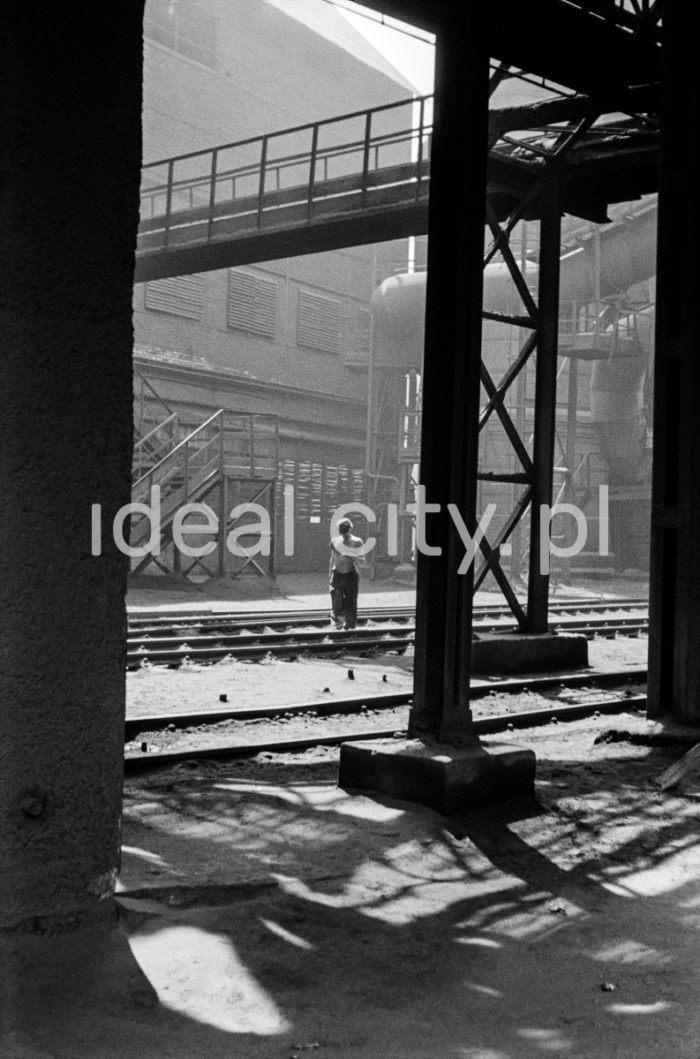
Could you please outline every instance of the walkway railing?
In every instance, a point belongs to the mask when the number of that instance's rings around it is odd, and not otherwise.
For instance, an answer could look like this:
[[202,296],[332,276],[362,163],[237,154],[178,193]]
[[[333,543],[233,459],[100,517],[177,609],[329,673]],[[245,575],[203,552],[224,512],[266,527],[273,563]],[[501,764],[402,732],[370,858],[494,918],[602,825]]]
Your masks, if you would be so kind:
[[138,250],[151,250],[213,240],[218,237],[311,219],[346,209],[366,209],[395,202],[418,201],[426,196],[432,126],[433,96],[426,96],[357,112],[152,163],[142,169],[141,210]]

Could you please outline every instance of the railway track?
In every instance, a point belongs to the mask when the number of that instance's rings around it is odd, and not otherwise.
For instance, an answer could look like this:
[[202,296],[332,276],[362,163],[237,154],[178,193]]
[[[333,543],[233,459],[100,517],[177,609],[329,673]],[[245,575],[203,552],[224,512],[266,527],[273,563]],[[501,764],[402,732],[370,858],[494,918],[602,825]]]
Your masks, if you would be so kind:
[[[134,669],[144,664],[180,665],[184,660],[210,662],[226,658],[253,659],[271,655],[286,657],[329,654],[403,652],[413,644],[415,611],[403,608],[368,608],[359,616],[357,629],[341,631],[329,628],[328,611],[309,610],[262,612],[204,612],[196,614],[153,613],[130,615],[127,642],[127,668]],[[583,633],[588,636],[633,635],[646,630],[648,622],[646,600],[616,601],[570,601],[553,603],[550,608],[550,627],[554,630]],[[477,634],[515,629],[511,612],[504,606],[475,607],[474,629]]]
[[[409,705],[413,699],[410,690],[370,696],[357,696],[343,699],[315,700],[307,702],[272,706],[240,707],[229,706],[214,709],[163,713],[127,718],[125,722],[125,740],[135,740],[141,732],[154,731],[168,727],[178,729],[230,721],[273,720],[301,715],[322,716],[359,713],[368,710],[380,710]],[[496,681],[476,679],[472,680],[470,697],[472,701],[499,693],[514,694],[527,691],[536,693],[553,689],[590,691],[611,686],[645,683],[648,669],[642,666],[592,673],[559,673],[532,677],[505,677]],[[626,687],[619,694],[629,699]]]
[[[497,690],[538,690],[558,684],[568,689],[584,684],[600,686],[624,682],[627,686],[617,688],[614,694],[587,697],[585,701],[570,704],[560,703],[546,708],[475,717],[474,726],[477,734],[489,734],[575,720],[594,715],[611,714],[644,709],[647,696],[631,692],[629,682],[640,683],[646,678],[646,669],[637,668],[608,673],[563,675],[525,680],[506,680],[495,685],[491,682],[472,689],[472,698]],[[309,735],[260,740],[232,739],[228,733],[213,745],[189,746],[153,751],[143,743],[140,752],[133,750],[125,756],[125,770],[131,773],[147,768],[167,766],[181,762],[256,756],[261,753],[293,753],[320,746],[336,746],[348,741],[406,737],[406,728],[365,726],[343,731],[322,731]],[[410,703],[410,694],[400,694],[242,710],[215,711],[134,719],[127,722],[127,735],[133,738],[151,726],[206,724],[217,724],[225,720],[244,720],[292,716],[303,712],[312,716],[388,709]]]

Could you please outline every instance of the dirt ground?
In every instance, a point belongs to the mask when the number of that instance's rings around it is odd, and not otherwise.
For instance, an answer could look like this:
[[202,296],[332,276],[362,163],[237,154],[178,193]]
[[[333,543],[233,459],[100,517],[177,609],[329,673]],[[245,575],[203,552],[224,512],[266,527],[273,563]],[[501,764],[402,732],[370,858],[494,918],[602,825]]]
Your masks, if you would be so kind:
[[[662,793],[657,778],[688,747],[648,742],[653,729],[639,712],[507,733],[509,743],[534,748],[537,758],[536,797],[445,818],[419,806],[337,789],[337,749],[319,747],[301,754],[265,754],[237,761],[190,762],[128,778],[126,788],[120,906],[133,954],[158,992],[160,1008],[140,1016],[128,1032],[144,1056],[265,1059],[347,1056],[369,1059],[652,1059],[699,1059],[700,879],[700,781],[692,774],[681,789]],[[136,716],[171,709],[216,709],[223,693],[230,704],[289,704],[410,688],[411,653],[374,659],[229,662],[170,671],[145,668],[129,676],[129,709]],[[646,664],[646,639],[592,640],[589,694],[595,694],[596,671]],[[258,723],[257,732],[231,721],[226,734],[248,738],[302,734],[318,722],[310,716]],[[508,700],[498,692],[474,701],[474,714],[544,706],[563,693],[555,687],[545,699],[529,690]],[[359,724],[405,724],[405,707],[356,719]],[[195,743],[221,735],[194,724],[186,735]],[[104,1050],[105,1059],[132,1053]],[[167,746],[162,730],[151,735]]]
[[[357,733],[358,738],[369,729],[405,731],[408,721],[408,705],[387,709],[368,708],[357,714],[337,714],[321,719],[313,705],[326,705],[335,700],[412,690],[412,654],[410,650],[404,655],[388,654],[375,659],[347,656],[341,659],[301,658],[292,662],[272,657],[256,662],[229,660],[210,665],[186,664],[175,670],[148,665],[127,675],[127,716],[131,718],[163,716],[163,725],[146,725],[126,748],[128,757],[141,757],[145,753],[211,747],[221,743],[259,742],[315,736],[321,725],[324,734]],[[509,695],[491,688],[486,696],[473,699],[474,718],[542,709],[557,701],[563,705],[608,696],[609,692],[596,686],[596,675],[611,669],[642,667],[646,662],[646,637],[591,641],[589,649],[591,683],[575,691],[557,686],[541,694],[528,690]],[[247,708],[254,706],[281,706],[280,716],[271,719],[227,720],[216,724],[191,722],[187,727],[168,730],[167,718],[174,713]],[[297,715],[285,714],[283,707],[309,703],[309,709]],[[644,687],[635,681],[626,688],[630,694],[643,693]],[[483,688],[493,682],[486,678],[474,678],[474,684]]]
[[[241,759],[194,761],[126,777],[118,903],[132,958],[158,995],[157,1006],[107,1005],[97,1013],[77,1006],[69,1028],[48,1022],[33,1034],[6,1040],[4,1059],[336,1059],[700,1059],[700,776],[692,771],[679,788],[661,792],[658,778],[687,748],[688,743],[660,741],[659,730],[636,711],[506,733],[508,743],[536,751],[536,796],[445,818],[421,806],[337,788],[338,750],[330,747]],[[403,656],[186,665],[175,671],[147,666],[127,677],[131,716],[224,706],[279,705],[411,689],[411,652]],[[598,671],[646,664],[646,639],[592,640],[590,682],[577,696],[595,695]],[[227,722],[226,739],[308,734],[319,721],[308,714],[269,722]],[[508,698],[495,690],[473,703],[475,716],[569,701],[570,694],[555,686],[544,698],[529,690]],[[406,707],[327,723],[406,727]],[[191,725],[185,736],[195,746],[221,737],[222,729]],[[156,748],[167,748],[181,737],[158,727],[145,738]]]
[[698,999],[700,876],[700,786],[692,779],[683,791],[660,793],[654,781],[684,748],[638,745],[649,725],[633,714],[510,733],[507,741],[535,749],[537,756],[537,797],[447,818],[413,805],[344,792],[336,788],[337,750],[323,749],[236,762],[183,765],[126,781],[121,907],[132,951],[160,996],[161,1008],[138,1017],[127,1038],[138,1039],[138,1052],[104,1050],[105,1059],[120,1055],[299,1059],[307,1054],[385,1059],[524,1059],[557,1055],[571,1059],[698,1059],[700,1050]]

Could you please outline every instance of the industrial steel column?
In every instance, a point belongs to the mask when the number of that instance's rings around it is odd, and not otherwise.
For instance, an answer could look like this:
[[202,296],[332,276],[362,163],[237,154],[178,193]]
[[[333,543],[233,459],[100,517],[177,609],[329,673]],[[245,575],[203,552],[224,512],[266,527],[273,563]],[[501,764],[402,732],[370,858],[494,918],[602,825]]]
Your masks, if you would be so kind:
[[470,661],[472,633],[473,563],[466,573],[457,573],[465,551],[446,506],[455,503],[472,535],[476,524],[478,422],[480,394],[481,329],[486,182],[489,62],[480,6],[456,8],[437,37],[434,129],[431,155],[431,181],[421,447],[421,481],[428,504],[441,504],[440,512],[426,516],[426,539],[431,548],[441,548],[441,555],[418,554],[414,701],[408,734],[460,746],[474,742],[469,700]]
[[668,715],[685,724],[700,725],[700,414],[700,313],[697,306],[697,293],[700,288],[700,215],[697,208],[697,190],[700,185],[700,87],[697,79],[694,40],[687,27],[695,6],[690,0],[664,4],[663,34],[662,117],[658,226],[651,560],[648,710],[651,717]]
[[465,557],[464,526],[474,540],[477,521],[478,440],[481,380],[481,327],[483,256],[485,220],[489,58],[481,6],[447,6],[437,35],[435,111],[431,163],[428,272],[421,444],[421,481],[427,509],[417,512],[418,562],[414,696],[407,741],[343,743],[340,755],[339,786],[369,790],[425,804],[446,815],[514,796],[531,795],[534,789],[535,758],[531,750],[503,745],[480,746],[470,712],[473,564]]
[[549,524],[543,524],[542,507],[552,503],[553,464],[556,421],[556,387],[558,340],[561,212],[560,207],[558,170],[555,162],[551,164],[542,181],[539,266],[539,288],[538,305],[539,321],[536,363],[533,454],[533,479],[531,489],[531,510],[528,589],[527,630],[532,633],[546,633],[548,628],[549,561],[543,562],[542,542],[549,539]]
[[[111,542],[112,521],[118,508],[129,501],[132,436],[132,291],[141,148],[142,6],[137,2],[119,8],[80,0],[66,5],[8,5],[2,14],[3,194],[1,213],[3,297],[0,301],[0,382],[4,420],[0,438],[0,523],[2,652],[0,759],[0,1055],[35,1054],[30,1041],[35,1030],[42,1036],[41,1054],[71,1052],[98,1004],[152,996],[117,926],[113,895],[119,862],[125,678],[125,615],[126,559]],[[102,505],[103,554],[91,555],[91,505]]]

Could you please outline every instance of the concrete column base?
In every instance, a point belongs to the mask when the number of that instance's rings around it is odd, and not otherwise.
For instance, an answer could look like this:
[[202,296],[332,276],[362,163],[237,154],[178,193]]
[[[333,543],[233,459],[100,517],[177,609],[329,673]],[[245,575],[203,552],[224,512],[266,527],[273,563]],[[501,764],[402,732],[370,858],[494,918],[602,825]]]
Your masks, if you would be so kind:
[[418,740],[377,740],[342,744],[340,754],[339,787],[346,789],[373,791],[398,799],[416,802],[448,815],[505,800],[513,796],[533,796],[536,758],[533,751],[503,744],[490,745],[488,749],[478,746],[462,749],[444,746],[429,746]]
[[80,1037],[81,1025],[92,1025],[100,1019],[157,1006],[157,994],[132,954],[128,941],[114,921],[61,933],[25,934],[0,934],[0,1055],[19,1058],[52,1055]]
[[559,669],[582,668],[588,665],[588,641],[582,634],[556,633],[533,634],[514,632],[477,634],[472,644],[472,672],[484,674],[548,671]]

